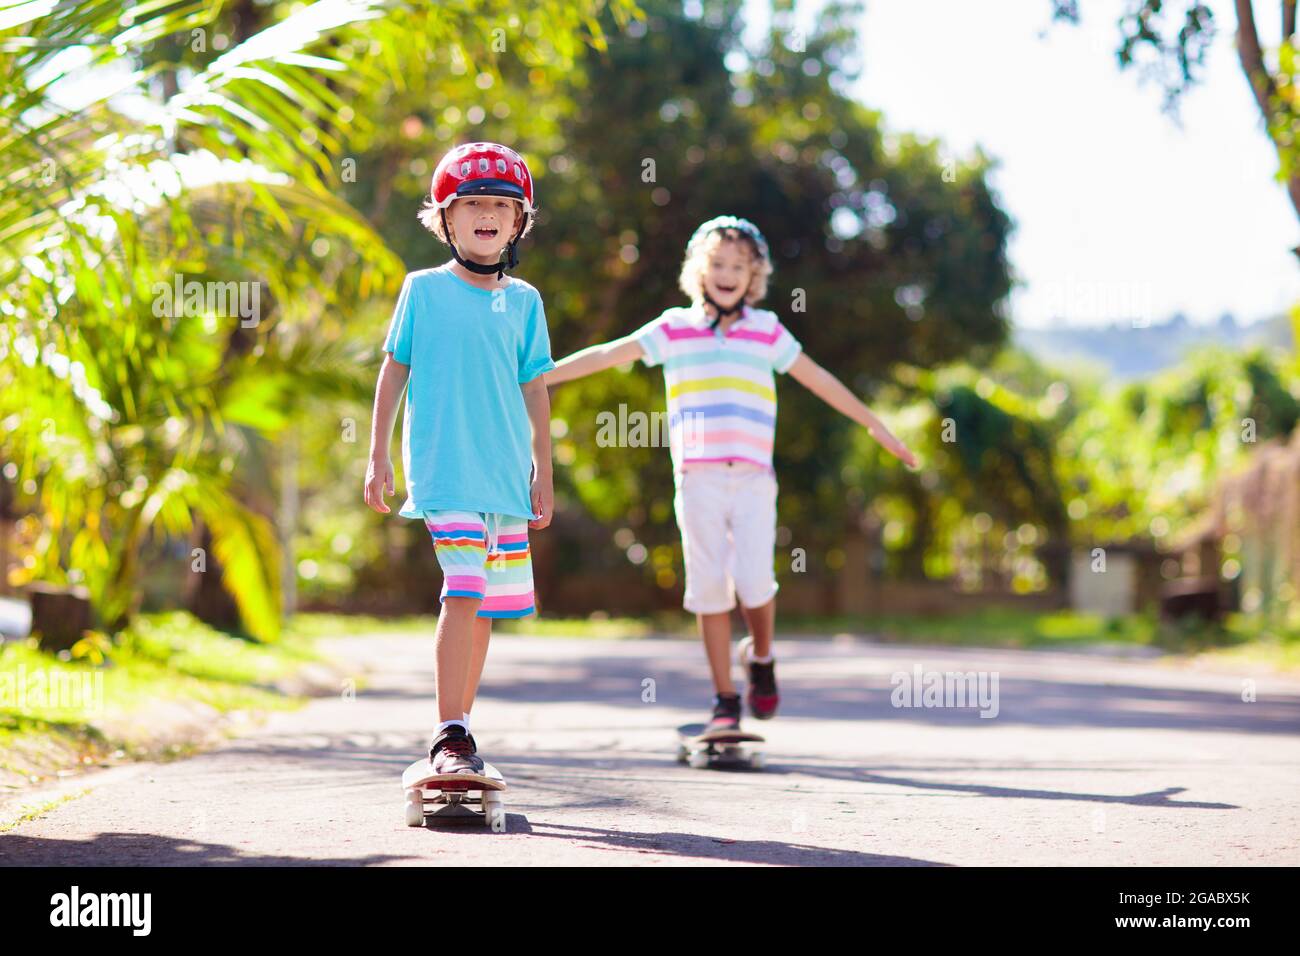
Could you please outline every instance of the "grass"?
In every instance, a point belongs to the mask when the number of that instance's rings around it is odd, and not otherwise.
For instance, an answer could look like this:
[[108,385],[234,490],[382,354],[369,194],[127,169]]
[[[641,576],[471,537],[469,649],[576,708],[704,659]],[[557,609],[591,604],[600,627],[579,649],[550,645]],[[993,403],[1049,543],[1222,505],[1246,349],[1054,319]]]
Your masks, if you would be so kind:
[[[915,643],[976,647],[1052,649],[1101,644],[1116,644],[1157,649],[1229,664],[1263,665],[1282,670],[1300,670],[1300,630],[1276,629],[1244,615],[1230,615],[1222,625],[1160,622],[1154,614],[1135,614],[1113,617],[1069,611],[1045,612],[1003,605],[961,614],[846,616],[778,616],[777,635],[851,634],[892,643]],[[496,632],[541,637],[631,639],[653,636],[696,637],[695,618],[683,612],[667,612],[648,618],[616,618],[596,613],[584,618],[537,617],[496,622]],[[390,619],[326,614],[296,615],[289,629],[302,635],[323,636],[347,634],[433,632],[438,619],[433,615]]]
[[79,798],[89,793],[90,789],[85,789],[75,793],[70,793],[34,806],[28,807],[17,817],[8,821],[0,821],[0,834],[13,829],[25,822],[36,819],[63,804]]
[[[501,619],[494,623],[494,633],[573,638],[625,639],[667,634],[693,635],[695,631],[694,619],[682,613],[670,613],[647,618],[608,617],[598,612],[585,618],[532,617],[520,619]],[[397,618],[319,613],[295,614],[285,631],[296,636],[312,638],[369,634],[414,633],[434,633],[437,623],[437,615],[406,616]]]
[[889,642],[1009,648],[1065,648],[1099,644],[1142,646],[1220,663],[1262,665],[1283,671],[1300,669],[1300,628],[1288,629],[1274,626],[1256,616],[1230,613],[1220,625],[1190,620],[1175,622],[1160,621],[1154,614],[1132,614],[1114,617],[1070,611],[1042,612],[1011,607],[996,607],[959,615],[932,615],[779,619],[778,636],[783,629],[815,633],[853,633]]
[[781,618],[778,622],[778,634],[783,630],[807,633],[847,633],[864,635],[888,642],[1021,648],[1066,646],[1112,642],[1139,645],[1155,644],[1159,627],[1154,619],[1139,615],[1112,618],[1069,611],[1045,612],[1009,607],[992,607],[962,614],[944,615],[886,615],[847,617]]
[[219,713],[292,709],[304,701],[278,692],[273,683],[309,662],[323,660],[308,637],[291,634],[277,644],[261,645],[216,631],[183,612],[141,616],[108,650],[102,663],[42,652],[33,640],[6,643],[0,647],[0,782],[12,786],[46,779],[62,770],[119,757],[166,759],[190,752],[191,744],[168,736],[163,726],[135,732],[105,730],[130,724],[122,719],[168,702],[193,710],[203,704]]
[[411,615],[387,618],[368,615],[355,615],[331,613],[297,613],[291,617],[284,627],[284,635],[290,639],[312,640],[323,637],[351,636],[375,633],[407,633],[427,630],[431,635],[436,624],[436,615]]
[[1300,672],[1300,628],[1276,625],[1261,617],[1242,614],[1231,614],[1221,629],[1224,638],[1216,645],[1205,648],[1200,656],[1205,660],[1229,666],[1264,666],[1279,670]]
[[[1146,642],[1152,627],[1145,621],[1123,619],[1112,623],[1098,617],[1065,613],[1048,615],[1007,607],[958,616],[872,616],[868,617],[780,616],[777,623],[777,634],[818,634],[855,633],[893,641],[1023,647],[1054,643],[1111,640]],[[695,617],[684,612],[666,612],[646,618],[609,617],[598,612],[587,617],[537,617],[495,622],[494,633],[567,638],[632,639],[654,635],[693,638],[697,635]],[[296,614],[288,628],[292,633],[315,637],[354,635],[370,633],[434,633],[437,615],[390,618],[327,614]]]

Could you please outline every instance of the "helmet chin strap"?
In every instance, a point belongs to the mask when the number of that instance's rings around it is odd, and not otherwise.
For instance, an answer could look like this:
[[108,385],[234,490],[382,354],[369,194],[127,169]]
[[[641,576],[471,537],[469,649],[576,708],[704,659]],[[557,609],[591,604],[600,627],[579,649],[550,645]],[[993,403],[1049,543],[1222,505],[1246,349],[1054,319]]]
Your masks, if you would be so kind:
[[524,213],[522,222],[514,237],[508,244],[506,248],[508,255],[506,261],[488,265],[463,258],[451,238],[451,233],[447,223],[446,210],[442,209],[440,213],[444,232],[456,261],[469,271],[482,275],[489,275],[496,273],[498,280],[503,278],[505,270],[514,268],[518,265],[517,246],[520,237],[527,227],[528,221],[528,213]]
[[744,307],[743,295],[730,309],[725,309],[710,296],[707,291],[703,291],[703,295],[704,301],[715,309],[717,316],[710,325],[711,330],[715,328],[723,318],[733,315],[739,315],[742,311]]

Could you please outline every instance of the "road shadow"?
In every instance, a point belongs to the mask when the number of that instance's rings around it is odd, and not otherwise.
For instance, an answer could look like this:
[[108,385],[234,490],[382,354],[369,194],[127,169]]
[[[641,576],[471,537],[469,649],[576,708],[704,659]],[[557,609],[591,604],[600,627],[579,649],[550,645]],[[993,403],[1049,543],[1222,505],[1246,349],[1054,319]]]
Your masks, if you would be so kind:
[[65,840],[34,838],[18,833],[0,834],[0,867],[55,866],[93,867],[172,866],[275,866],[307,866],[374,865],[408,859],[405,855],[377,855],[343,858],[313,858],[279,854],[252,854],[230,845],[136,833],[104,833],[91,840]]
[[[999,798],[1076,801],[1180,809],[1240,810],[1236,804],[1196,801],[1173,801],[1172,796],[1186,791],[1187,787],[1169,787],[1162,790],[1138,794],[1108,794],[1079,791],[1017,788],[980,784],[947,783],[902,776],[884,774],[870,769],[801,764],[791,761],[772,761],[770,769],[803,772],[816,777],[858,783],[896,786],[925,791],[934,791]],[[1029,767],[1018,769],[1036,771],[1043,768]],[[933,768],[941,771],[948,768]],[[987,768],[978,767],[981,772]]]
[[[662,783],[666,774],[673,774],[673,786],[686,791],[707,789],[720,778],[769,781],[793,775],[855,784],[904,787],[922,792],[945,792],[1014,799],[1066,800],[1178,809],[1237,810],[1235,804],[1170,799],[1188,788],[1175,785],[1147,793],[1115,794],[1059,789],[1005,787],[991,784],[949,783],[913,776],[918,772],[1129,772],[1123,768],[1042,765],[1032,762],[1011,766],[987,766],[974,760],[932,761],[925,766],[809,760],[773,751],[769,742],[765,770],[688,769],[677,762],[672,745],[649,751],[613,747],[578,752],[491,747],[483,755],[506,775],[512,794],[525,784],[529,790],[562,792],[564,806],[573,809],[611,807],[623,802],[622,797],[592,794],[592,784]],[[371,779],[389,784],[410,764],[412,753],[422,752],[424,735],[410,734],[410,746],[380,743],[380,737],[392,741],[394,734],[361,734],[353,732],[322,747],[319,734],[264,734],[231,742],[194,760],[227,760],[247,770],[251,762],[264,757],[286,768],[278,784],[290,797],[297,790],[319,789],[332,776],[334,786],[353,788],[366,786]],[[510,728],[495,728],[492,737],[510,733]]]
[[[894,786],[923,791],[1018,799],[1060,800],[1181,809],[1238,810],[1237,804],[1172,800],[1173,795],[1185,792],[1187,787],[1170,787],[1157,791],[1134,794],[1111,794],[1082,791],[1021,788],[982,784],[949,783],[881,772],[876,768],[832,762],[801,762],[770,754],[766,770],[744,772],[745,776],[765,778],[764,783],[794,774],[804,775],[811,780],[834,780],[865,785]],[[498,759],[498,766],[511,766],[511,779],[528,781],[530,788],[574,793],[575,800],[565,800],[563,805],[594,808],[609,807],[616,800],[591,798],[590,784],[603,778],[625,784],[636,780],[628,778],[628,772],[645,771],[647,781],[661,781],[667,768],[678,769],[669,757],[656,761],[651,757],[618,760],[619,766],[592,771],[590,761],[578,761],[569,757],[528,752]],[[732,775],[725,770],[684,770],[673,779],[673,786],[681,793],[712,788],[715,774]],[[805,790],[797,782],[777,788],[776,792],[814,794],[820,798],[846,794],[858,800],[871,800],[871,795],[856,791]],[[986,768],[938,766],[930,768],[899,768],[908,770],[929,769],[938,772],[956,769],[977,769],[983,772]],[[1046,769],[1035,766],[1008,768],[1024,772]],[[588,785],[569,789],[565,783],[570,780]]]
[[651,833],[556,824],[537,823],[531,829],[532,835],[576,841],[589,848],[657,855],[669,854],[696,861],[716,860],[720,863],[748,863],[790,866],[839,866],[843,867],[894,866],[938,867],[952,865],[896,855],[869,853],[770,840],[727,839],[674,831]]

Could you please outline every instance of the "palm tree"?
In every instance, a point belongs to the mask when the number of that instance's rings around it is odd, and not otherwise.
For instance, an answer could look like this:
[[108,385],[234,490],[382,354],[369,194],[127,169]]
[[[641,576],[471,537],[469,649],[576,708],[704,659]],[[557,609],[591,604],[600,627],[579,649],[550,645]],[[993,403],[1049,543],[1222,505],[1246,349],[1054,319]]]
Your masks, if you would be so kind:
[[[304,394],[356,392],[356,366],[336,343],[297,333],[323,308],[345,307],[359,296],[391,288],[401,271],[398,260],[358,213],[336,198],[330,183],[338,143],[302,135],[304,113],[322,115],[338,97],[318,75],[338,63],[303,52],[329,32],[340,33],[375,12],[369,3],[313,4],[238,44],[188,77],[165,102],[148,96],[165,64],[136,69],[128,50],[211,23],[221,9],[191,3],[126,11],[114,3],[84,2],[21,6],[0,14],[0,109],[7,120],[0,141],[0,176],[8,186],[0,197],[0,284],[5,291],[0,340],[4,459],[18,464],[18,490],[35,503],[42,522],[22,578],[87,586],[108,630],[124,627],[136,605],[140,549],[150,534],[188,535],[198,518],[210,530],[213,556],[251,634],[270,639],[278,632],[278,552],[274,532],[235,470],[250,442],[284,429]],[[205,291],[196,303],[168,303],[163,292],[179,275]],[[211,295],[230,287],[261,306],[255,315],[243,316]]]
[[[121,3],[55,0],[0,9],[0,182],[0,458],[15,465],[18,499],[41,515],[17,583],[85,584],[108,630],[123,628],[138,604],[141,549],[151,536],[191,537],[198,606],[216,578],[233,598],[247,632],[266,640],[278,633],[280,557],[271,522],[271,443],[313,399],[363,398],[370,359],[337,334],[322,334],[322,317],[395,290],[402,264],[368,222],[339,196],[353,138],[367,136],[371,93],[426,81],[453,50],[456,72],[472,82],[510,44],[516,70],[563,65],[582,43],[603,44],[596,15],[607,6],[621,26],[636,9],[629,0],[541,0],[526,11],[484,0],[435,5],[379,0],[322,0],[269,23],[279,9],[248,2]],[[243,311],[217,299],[227,288],[258,308]],[[179,277],[204,293],[170,302]]]

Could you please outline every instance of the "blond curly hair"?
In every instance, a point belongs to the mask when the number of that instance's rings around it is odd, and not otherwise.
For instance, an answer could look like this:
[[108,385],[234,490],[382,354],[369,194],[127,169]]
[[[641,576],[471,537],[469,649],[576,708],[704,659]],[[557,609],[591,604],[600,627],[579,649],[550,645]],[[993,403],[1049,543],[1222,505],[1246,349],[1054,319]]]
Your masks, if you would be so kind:
[[745,304],[754,305],[766,297],[769,277],[774,269],[751,236],[736,228],[723,228],[710,232],[699,241],[691,243],[688,247],[679,278],[679,288],[697,305],[704,300],[703,278],[711,256],[723,242],[737,242],[746,252],[750,260],[751,272],[749,286],[744,296]]

